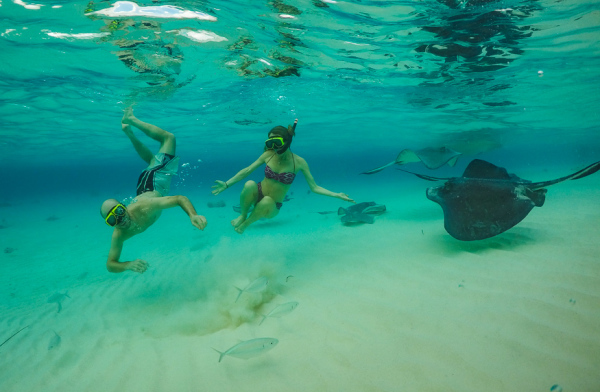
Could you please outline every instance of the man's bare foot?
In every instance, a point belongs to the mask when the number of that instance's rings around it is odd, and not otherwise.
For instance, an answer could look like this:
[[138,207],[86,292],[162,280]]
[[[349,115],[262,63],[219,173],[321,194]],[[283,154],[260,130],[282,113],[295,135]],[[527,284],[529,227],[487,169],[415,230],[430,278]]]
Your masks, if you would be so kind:
[[133,114],[133,108],[131,107],[129,107],[124,110],[124,115],[121,121],[123,125],[124,124],[132,124],[132,123],[135,118],[135,117]]
[[231,221],[232,226],[237,229],[246,219],[246,218],[241,215],[239,217]]

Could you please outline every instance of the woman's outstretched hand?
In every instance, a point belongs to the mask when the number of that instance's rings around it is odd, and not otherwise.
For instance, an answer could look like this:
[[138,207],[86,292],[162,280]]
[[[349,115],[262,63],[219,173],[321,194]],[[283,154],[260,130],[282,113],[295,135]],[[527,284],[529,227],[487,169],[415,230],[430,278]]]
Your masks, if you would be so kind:
[[344,193],[339,193],[338,192],[337,197],[345,201],[346,201],[353,203],[357,203],[346,194]]
[[223,191],[228,188],[228,187],[227,183],[219,180],[216,180],[215,183],[217,184],[212,186],[212,193],[213,195],[217,195]]

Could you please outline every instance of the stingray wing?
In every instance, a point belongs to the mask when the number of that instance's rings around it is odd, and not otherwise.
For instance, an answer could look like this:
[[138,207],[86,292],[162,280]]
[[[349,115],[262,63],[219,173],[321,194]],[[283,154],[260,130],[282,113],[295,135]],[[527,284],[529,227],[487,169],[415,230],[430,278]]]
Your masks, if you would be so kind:
[[408,149],[403,149],[398,155],[395,161],[395,163],[399,165],[403,165],[407,163],[415,162],[419,162],[421,160],[419,156],[412,150]]
[[342,215],[341,222],[347,225],[351,224],[364,223],[373,224],[374,222],[374,218],[372,215],[366,214],[360,212],[357,212],[353,213],[347,214],[343,216]]
[[453,167],[461,153],[453,150],[446,147],[434,148],[430,147],[415,151],[416,156],[420,159],[425,166],[430,169],[436,169],[446,164],[447,164]]

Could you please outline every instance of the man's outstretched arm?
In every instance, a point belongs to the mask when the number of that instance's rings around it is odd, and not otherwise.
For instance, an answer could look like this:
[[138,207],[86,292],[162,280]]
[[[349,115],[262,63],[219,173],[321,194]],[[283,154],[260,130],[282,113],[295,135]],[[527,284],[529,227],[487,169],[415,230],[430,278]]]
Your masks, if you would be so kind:
[[191,202],[186,196],[179,195],[177,196],[169,196],[157,198],[152,201],[157,204],[158,208],[164,209],[179,206],[187,213],[190,218],[192,225],[203,231],[207,224],[206,218],[202,215],[198,215],[194,207]]
[[138,259],[132,261],[124,262],[120,262],[119,260],[123,246],[123,240],[117,233],[113,233],[113,236],[107,262],[107,271],[114,273],[118,273],[123,272],[129,270],[140,273],[144,273],[148,267],[148,263],[144,260]]

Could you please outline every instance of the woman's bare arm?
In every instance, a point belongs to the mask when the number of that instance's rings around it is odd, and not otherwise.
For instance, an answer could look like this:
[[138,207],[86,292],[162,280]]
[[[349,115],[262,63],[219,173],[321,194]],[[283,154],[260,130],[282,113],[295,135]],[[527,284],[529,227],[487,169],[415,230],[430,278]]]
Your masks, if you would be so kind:
[[300,171],[302,172],[306,180],[311,191],[317,194],[327,196],[334,197],[350,202],[354,203],[356,202],[347,195],[348,194],[342,193],[336,193],[328,190],[316,184],[314,178],[311,173],[307,163],[303,158],[297,157]]
[[260,166],[266,162],[266,159],[270,157],[274,152],[267,151],[262,154],[259,158],[246,168],[242,169],[227,181],[223,181],[217,180],[214,182],[217,184],[212,186],[213,190],[212,191],[213,195],[217,195],[226,189],[245,178],[258,168]]

